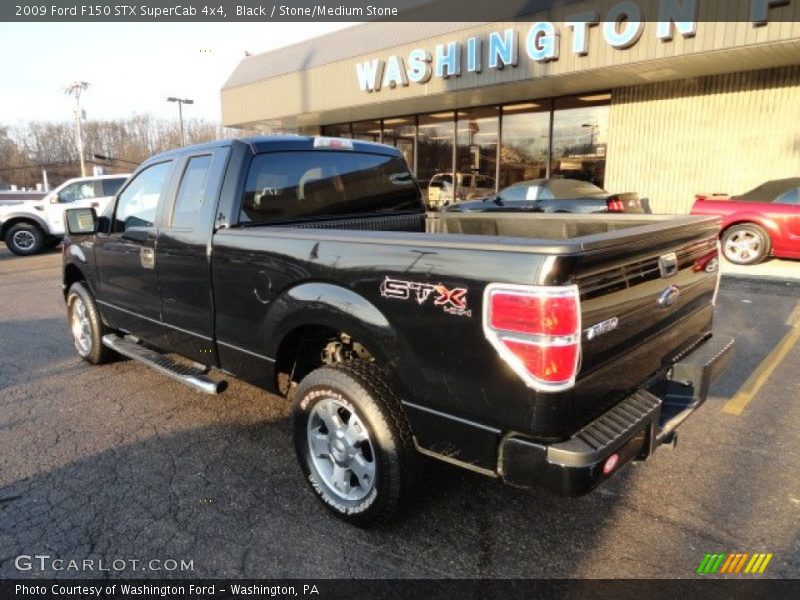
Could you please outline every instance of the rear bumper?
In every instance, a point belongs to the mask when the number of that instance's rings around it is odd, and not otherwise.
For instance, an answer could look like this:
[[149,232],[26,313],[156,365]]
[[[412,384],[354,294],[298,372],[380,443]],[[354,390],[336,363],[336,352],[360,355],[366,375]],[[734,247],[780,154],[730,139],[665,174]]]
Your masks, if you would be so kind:
[[542,488],[564,496],[576,496],[586,494],[615,473],[625,464],[634,460],[645,460],[660,444],[672,442],[676,429],[705,402],[709,387],[727,366],[734,344],[732,339],[711,338],[678,361],[664,378],[646,389],[639,389],[563,443],[544,445],[517,434],[506,435],[500,445],[499,473],[505,482],[515,486]]

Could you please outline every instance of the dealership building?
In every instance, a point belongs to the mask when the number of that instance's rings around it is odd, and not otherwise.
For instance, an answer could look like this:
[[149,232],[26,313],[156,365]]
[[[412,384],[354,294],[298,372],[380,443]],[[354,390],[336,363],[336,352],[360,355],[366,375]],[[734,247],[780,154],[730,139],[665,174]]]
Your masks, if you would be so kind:
[[[387,22],[367,23],[267,53],[245,57],[222,88],[222,122],[230,127],[339,136],[382,142],[400,148],[425,191],[431,178],[459,172],[458,184],[501,188],[521,180],[552,176],[585,179],[614,192],[634,191],[649,199],[654,212],[687,212],[697,192],[741,193],[766,180],[800,175],[800,1],[640,0],[632,2],[562,2],[547,12],[508,22],[453,23]],[[722,7],[738,21],[716,21],[710,11]]]

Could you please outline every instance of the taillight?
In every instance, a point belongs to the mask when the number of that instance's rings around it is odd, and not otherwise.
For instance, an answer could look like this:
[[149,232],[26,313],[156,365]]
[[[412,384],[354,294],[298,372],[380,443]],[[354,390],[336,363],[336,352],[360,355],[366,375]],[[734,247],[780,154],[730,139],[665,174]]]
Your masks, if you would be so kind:
[[623,202],[617,196],[613,196],[607,199],[607,210],[610,212],[624,212],[625,210]]
[[561,391],[570,388],[574,385],[580,359],[580,336],[581,328],[579,295],[577,286],[549,287],[490,284],[484,293],[483,324],[486,337],[504,360],[525,382],[529,387],[543,391]]

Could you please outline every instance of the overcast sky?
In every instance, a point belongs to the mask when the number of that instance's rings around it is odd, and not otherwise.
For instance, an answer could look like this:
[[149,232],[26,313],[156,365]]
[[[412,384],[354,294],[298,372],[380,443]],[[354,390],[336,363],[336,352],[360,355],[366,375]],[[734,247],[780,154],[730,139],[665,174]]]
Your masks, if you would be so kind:
[[257,53],[284,46],[352,25],[346,22],[264,24],[242,23],[92,23],[0,24],[0,123],[13,125],[30,120],[71,120],[74,101],[63,93],[64,86],[75,80],[89,81],[90,86],[81,99],[89,119],[127,117],[134,113],[150,112],[162,117],[177,118],[177,106],[166,102],[166,97],[175,96],[194,99],[196,104],[185,108],[185,116],[221,121],[219,90],[247,51]]

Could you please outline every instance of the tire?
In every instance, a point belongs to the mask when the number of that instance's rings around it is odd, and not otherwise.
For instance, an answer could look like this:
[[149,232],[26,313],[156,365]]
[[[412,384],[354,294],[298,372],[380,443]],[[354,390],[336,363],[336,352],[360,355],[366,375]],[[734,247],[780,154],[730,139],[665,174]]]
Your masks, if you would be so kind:
[[94,365],[105,363],[112,359],[114,355],[113,351],[102,344],[102,337],[111,332],[103,323],[93,298],[84,283],[76,282],[70,287],[67,297],[67,306],[68,322],[76,350],[81,358],[87,362]]
[[19,256],[27,256],[36,254],[40,252],[44,249],[46,238],[45,233],[35,224],[28,222],[19,222],[12,225],[5,234],[5,242],[10,251]]
[[334,367],[322,367],[308,374],[298,386],[293,408],[293,433],[295,449],[302,472],[312,491],[331,512],[342,520],[360,527],[387,523],[412,497],[416,475],[416,452],[408,423],[402,410],[399,397],[384,371],[375,364],[364,361],[353,361]]
[[730,262],[741,265],[752,265],[760,263],[769,255],[771,248],[771,240],[763,228],[755,224],[746,223],[729,227],[723,234],[721,243],[724,256]]

